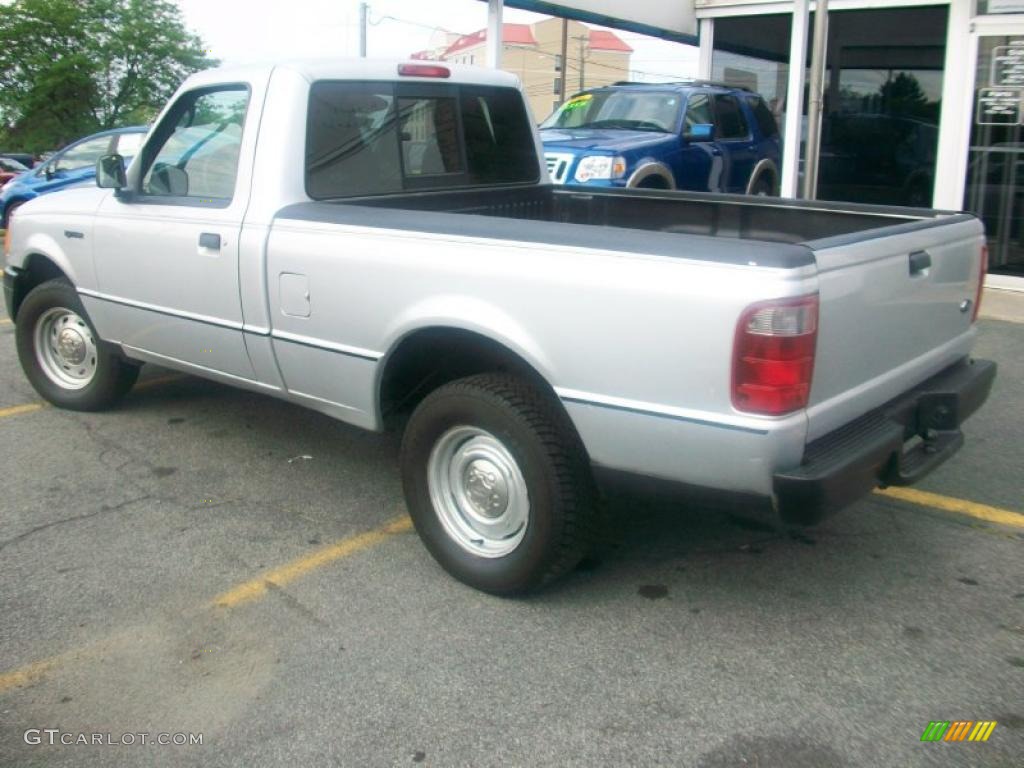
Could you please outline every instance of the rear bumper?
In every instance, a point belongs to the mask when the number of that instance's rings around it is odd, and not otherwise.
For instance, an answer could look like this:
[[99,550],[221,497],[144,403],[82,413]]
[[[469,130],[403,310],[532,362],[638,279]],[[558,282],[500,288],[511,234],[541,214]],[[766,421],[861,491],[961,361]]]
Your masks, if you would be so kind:
[[881,407],[808,444],[801,464],[797,469],[775,474],[773,483],[780,516],[784,522],[807,525],[814,523],[862,497],[879,485],[908,485],[917,481],[955,453],[964,442],[960,425],[984,403],[990,392],[998,368],[994,362],[965,359],[946,369]]

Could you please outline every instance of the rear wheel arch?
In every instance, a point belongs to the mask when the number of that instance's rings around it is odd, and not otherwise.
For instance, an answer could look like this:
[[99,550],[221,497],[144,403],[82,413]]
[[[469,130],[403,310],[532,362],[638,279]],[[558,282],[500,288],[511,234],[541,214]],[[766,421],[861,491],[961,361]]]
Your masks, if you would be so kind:
[[559,407],[564,409],[551,384],[537,365],[505,343],[479,332],[453,326],[433,325],[413,330],[398,339],[383,359],[377,381],[377,402],[382,422],[387,426],[396,426],[432,391],[451,381],[482,373],[502,372],[512,374],[529,381],[558,401]]

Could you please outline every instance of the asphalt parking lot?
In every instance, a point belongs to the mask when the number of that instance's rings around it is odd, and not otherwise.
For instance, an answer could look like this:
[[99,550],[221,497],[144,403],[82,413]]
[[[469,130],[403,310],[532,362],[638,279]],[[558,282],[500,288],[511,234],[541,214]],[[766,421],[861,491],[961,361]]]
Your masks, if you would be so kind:
[[[397,438],[363,433],[288,404],[154,369],[119,410],[79,415],[42,406],[19,371],[10,321],[0,323],[0,434],[4,467],[0,512],[0,766],[205,765],[672,766],[1019,766],[1024,752],[1024,552],[1024,461],[1024,325],[986,319],[976,354],[999,361],[1002,370],[990,403],[966,425],[966,447],[909,499],[875,495],[818,527],[795,533],[765,529],[731,513],[623,498],[613,508],[620,543],[548,591],[529,600],[498,600],[463,587],[437,568],[406,524],[396,464]],[[90,734],[202,734],[202,745],[46,744],[26,744],[27,729]],[[987,743],[921,743],[922,731],[933,721],[997,721]]]

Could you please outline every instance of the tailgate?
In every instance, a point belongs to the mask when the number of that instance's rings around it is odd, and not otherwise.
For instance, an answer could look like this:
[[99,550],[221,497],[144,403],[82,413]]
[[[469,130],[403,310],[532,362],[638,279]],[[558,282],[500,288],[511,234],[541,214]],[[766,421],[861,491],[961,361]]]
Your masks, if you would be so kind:
[[973,341],[972,312],[979,280],[984,236],[980,221],[968,215],[960,214],[812,242],[819,270],[820,316],[816,358],[808,414],[808,441],[816,439],[911,388],[967,354]]

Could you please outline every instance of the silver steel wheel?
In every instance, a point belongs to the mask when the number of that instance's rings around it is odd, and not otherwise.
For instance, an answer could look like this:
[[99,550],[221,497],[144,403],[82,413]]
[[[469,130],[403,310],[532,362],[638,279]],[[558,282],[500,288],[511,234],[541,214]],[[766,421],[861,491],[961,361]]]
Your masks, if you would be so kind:
[[435,444],[428,460],[427,473],[428,487],[433,508],[448,534],[460,547],[474,555],[492,558],[504,556],[515,550],[524,537],[529,519],[529,499],[525,479],[515,459],[503,443],[491,434],[477,427],[457,426],[444,433]]
[[94,378],[97,370],[98,352],[96,341],[87,323],[74,311],[61,307],[55,307],[44,312],[37,320],[34,331],[34,347],[37,360],[43,372],[52,382],[65,389],[76,390],[85,388]]

